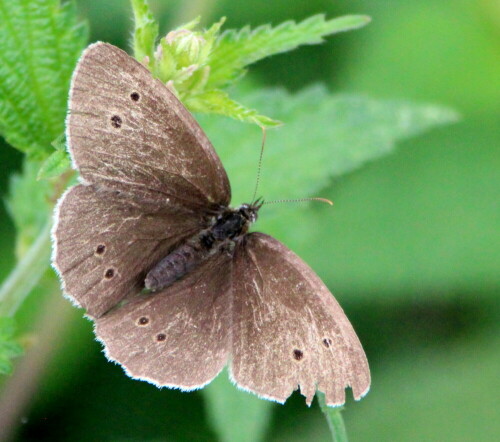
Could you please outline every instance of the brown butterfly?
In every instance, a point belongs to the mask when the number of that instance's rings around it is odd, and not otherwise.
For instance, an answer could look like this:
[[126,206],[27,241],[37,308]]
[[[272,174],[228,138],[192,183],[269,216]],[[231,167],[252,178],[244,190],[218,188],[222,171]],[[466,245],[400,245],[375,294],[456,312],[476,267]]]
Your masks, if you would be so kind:
[[351,386],[356,400],[368,392],[370,381],[368,363],[358,338],[340,306],[316,274],[296,255],[275,239],[262,233],[247,233],[261,206],[258,201],[235,209],[229,208],[231,192],[227,175],[212,145],[192,116],[163,83],[153,77],[147,69],[120,49],[106,43],[95,43],[85,50],[73,74],[67,122],[67,140],[74,167],[79,171],[81,183],[69,189],[58,203],[53,232],[53,263],[62,278],[64,293],[94,320],[96,337],[104,344],[107,357],[121,364],[129,376],[161,386],[190,390],[200,388],[209,382],[229,363],[230,377],[239,387],[271,400],[284,402],[298,387],[310,405],[317,389],[324,392],[329,406],[345,403],[345,388]]

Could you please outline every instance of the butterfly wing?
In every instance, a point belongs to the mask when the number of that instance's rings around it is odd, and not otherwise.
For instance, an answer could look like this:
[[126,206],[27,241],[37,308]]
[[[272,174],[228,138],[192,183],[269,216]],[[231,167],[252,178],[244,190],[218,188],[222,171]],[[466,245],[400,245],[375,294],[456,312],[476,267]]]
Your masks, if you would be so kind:
[[79,171],[83,183],[66,193],[59,203],[53,232],[54,242],[53,262],[62,277],[65,291],[77,304],[86,308],[89,315],[99,317],[131,292],[140,288],[147,271],[177,244],[205,227],[211,210],[230,203],[230,189],[227,176],[212,146],[189,112],[161,82],[153,78],[147,69],[120,49],[106,43],[96,43],[85,50],[73,74],[67,123],[67,138],[74,165]]
[[74,165],[79,171],[84,182],[96,184],[102,187],[123,191],[162,203],[166,201],[193,207],[227,206],[230,201],[230,187],[227,175],[212,145],[192,116],[163,83],[153,77],[146,68],[119,48],[102,42],[89,46],[84,52],[74,72],[71,86],[67,124],[67,138]]
[[94,186],[77,185],[69,190],[59,202],[53,237],[53,263],[62,278],[64,291],[76,304],[85,308],[90,316],[99,317],[133,291],[139,291],[142,286],[146,272],[169,252],[175,244],[198,231],[203,221],[200,213],[194,212],[179,206],[160,205],[135,199],[126,193],[111,192],[98,189]]
[[342,405],[345,401],[345,388],[350,386],[357,400],[367,393],[370,383],[370,374],[365,354],[352,326],[340,306],[316,274],[296,255],[275,239],[260,233],[246,235],[245,240],[237,247],[234,259],[233,286],[233,327],[231,376],[238,386],[266,398],[283,403],[298,386],[310,405],[316,390],[324,391],[328,405]]
[[230,309],[231,257],[225,254],[218,254],[168,288],[151,295],[141,295],[127,304],[110,312],[95,322],[95,332],[98,339],[104,344],[107,357],[121,364],[129,376],[148,381],[156,385],[190,390],[202,387],[213,379],[227,363],[231,322],[230,317]]

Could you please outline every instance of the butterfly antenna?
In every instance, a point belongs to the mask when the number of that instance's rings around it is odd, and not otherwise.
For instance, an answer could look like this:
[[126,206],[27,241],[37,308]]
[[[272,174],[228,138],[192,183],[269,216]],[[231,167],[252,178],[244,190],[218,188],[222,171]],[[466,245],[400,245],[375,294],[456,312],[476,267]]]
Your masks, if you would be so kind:
[[266,138],[266,130],[263,126],[262,129],[263,134],[262,139],[262,144],[259,159],[257,172],[256,183],[252,199],[251,200],[253,203],[255,200],[260,180],[262,162],[264,149]]
[[289,199],[283,199],[270,201],[266,201],[262,203],[263,205],[272,204],[283,203],[298,202],[317,201],[326,203],[330,205],[334,205],[332,201],[328,199],[319,197],[311,197],[309,198]]

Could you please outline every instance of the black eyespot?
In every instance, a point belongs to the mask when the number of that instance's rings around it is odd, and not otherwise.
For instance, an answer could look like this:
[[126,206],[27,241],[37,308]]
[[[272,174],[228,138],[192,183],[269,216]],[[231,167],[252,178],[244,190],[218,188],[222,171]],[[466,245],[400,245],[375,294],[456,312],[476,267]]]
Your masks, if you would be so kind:
[[329,348],[332,343],[332,340],[330,338],[326,338],[322,340],[323,343],[326,348]]
[[132,92],[130,96],[132,100],[137,102],[140,98],[140,95],[136,92]]
[[302,351],[297,349],[296,348],[293,352],[293,355],[296,360],[300,361],[303,357],[304,356]]
[[112,126],[116,128],[120,128],[122,125],[122,121],[121,117],[117,115],[113,115],[111,118]]
[[95,252],[96,254],[101,255],[104,253],[106,248],[105,245],[101,244],[97,246]]
[[166,335],[162,333],[161,333],[156,336],[156,340],[159,342],[165,341],[166,337]]
[[149,318],[145,317],[140,317],[137,322],[138,325],[144,326],[148,324],[149,322]]
[[107,270],[106,269],[105,276],[107,279],[111,279],[114,275],[114,270],[111,268]]

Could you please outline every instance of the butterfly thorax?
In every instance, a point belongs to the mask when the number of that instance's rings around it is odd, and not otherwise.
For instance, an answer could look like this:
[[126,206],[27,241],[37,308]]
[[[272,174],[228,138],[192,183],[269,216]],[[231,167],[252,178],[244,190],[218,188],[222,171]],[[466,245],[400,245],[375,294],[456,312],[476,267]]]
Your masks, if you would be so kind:
[[201,231],[174,249],[151,269],[145,277],[145,288],[155,291],[165,288],[184,276],[209,258],[218,253],[232,253],[236,242],[246,234],[251,224],[256,221],[258,212],[262,204],[257,202],[252,204],[244,204],[236,209],[222,208],[219,214],[213,219],[210,227]]

